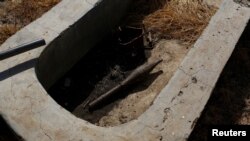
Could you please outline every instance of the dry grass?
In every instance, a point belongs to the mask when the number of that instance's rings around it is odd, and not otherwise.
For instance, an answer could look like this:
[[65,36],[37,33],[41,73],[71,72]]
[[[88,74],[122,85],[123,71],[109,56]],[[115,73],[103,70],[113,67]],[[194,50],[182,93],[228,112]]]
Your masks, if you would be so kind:
[[[141,26],[143,22],[143,26],[148,34],[150,32],[154,39],[153,40],[158,40],[163,38],[168,39],[176,39],[190,43],[195,42],[200,35],[203,30],[207,25],[211,17],[215,12],[216,8],[208,6],[202,3],[202,0],[138,0],[134,1],[136,6],[131,9],[135,9],[135,13],[131,14],[130,18],[126,19],[134,26]],[[51,7],[58,3],[61,0],[15,0],[20,2],[16,2],[12,0],[6,0],[4,9],[0,7],[0,44],[2,44],[7,38],[13,34],[22,27],[28,24],[37,18],[41,16],[44,12],[48,11]],[[160,10],[156,10],[160,8]]]
[[0,9],[0,44],[2,44],[6,39],[12,35],[21,28],[25,26],[42,15],[43,13],[47,11],[53,6],[59,2],[61,0],[7,0],[1,5],[3,5]]
[[7,38],[14,34],[16,31],[20,29],[21,28],[17,26],[12,24],[4,24],[6,25],[1,25],[0,28],[0,44],[4,42]]
[[210,19],[214,14],[217,8],[206,5],[201,1],[203,0],[171,0],[167,2],[163,8],[145,17],[144,21],[143,22],[146,32],[149,32],[155,40],[158,40],[163,38],[166,39],[175,39],[183,41],[189,43],[194,43],[198,38],[201,34],[204,29],[207,25]]

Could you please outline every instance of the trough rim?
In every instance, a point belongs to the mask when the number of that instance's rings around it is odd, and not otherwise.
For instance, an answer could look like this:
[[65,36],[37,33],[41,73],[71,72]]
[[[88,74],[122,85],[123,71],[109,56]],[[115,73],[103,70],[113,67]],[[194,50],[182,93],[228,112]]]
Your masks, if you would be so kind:
[[[153,105],[137,119],[119,126],[107,128],[96,126],[74,116],[55,102],[48,94],[37,79],[34,66],[14,76],[11,71],[4,74],[10,77],[0,81],[0,112],[3,117],[16,132],[26,140],[97,140],[108,141],[112,140],[116,141],[137,140],[185,140],[192,131],[192,127],[208,100],[221,72],[232,53],[235,46],[250,18],[250,8],[245,7],[235,3],[233,0],[224,0],[216,14],[212,18],[209,24],[192,49],[190,50],[169,82],[154,101]],[[63,30],[59,31],[54,30],[39,24],[43,18],[47,18],[50,13],[56,14],[55,11],[59,7],[68,5],[70,3],[74,3],[83,2],[80,0],[73,1],[67,0],[63,0],[43,16],[25,27],[12,36],[0,47],[0,51],[27,41],[26,37],[21,39],[20,35],[26,35],[31,40],[42,36],[48,43],[52,42],[54,38],[58,37]],[[1,61],[0,64],[1,71],[10,69],[18,64],[31,60],[39,56],[46,46],[42,47],[14,57]],[[91,5],[87,0],[85,2],[87,6],[83,13],[87,12],[100,1],[94,0]],[[194,98],[189,95],[184,95],[181,99],[176,98],[179,91],[190,94],[194,94]],[[191,108],[198,108],[191,110],[191,114],[182,112]],[[77,21],[79,17],[70,17],[72,21]],[[65,28],[69,27],[74,23],[65,23]],[[222,20],[230,20],[229,24]],[[201,56],[207,53],[209,57]],[[195,83],[191,79],[198,79]],[[170,102],[175,98],[174,103]],[[213,61],[210,64],[208,60]],[[202,97],[198,96],[203,93]],[[39,32],[36,28],[40,28]],[[196,54],[197,52],[202,54]],[[18,88],[13,91],[14,88]]]

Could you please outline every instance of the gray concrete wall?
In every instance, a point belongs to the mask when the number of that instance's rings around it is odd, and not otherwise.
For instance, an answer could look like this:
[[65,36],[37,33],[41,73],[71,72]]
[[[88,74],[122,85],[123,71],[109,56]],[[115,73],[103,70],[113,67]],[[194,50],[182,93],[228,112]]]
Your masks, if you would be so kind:
[[119,23],[121,19],[125,14],[131,0],[102,0],[91,10],[86,14],[78,21],[66,30],[58,37],[48,45],[39,58],[36,68],[37,77],[43,86],[47,89],[58,79],[64,75],[68,70],[88,52],[88,50],[94,46],[106,36],[111,30],[113,28]]
[[[234,2],[234,0],[224,0],[215,16],[212,18],[207,28],[184,59],[179,68],[148,110],[137,119],[125,124],[115,127],[105,128],[96,126],[76,117],[55,102],[47,93],[41,85],[38,80],[32,64],[32,60],[40,56],[40,53],[48,46],[44,46],[10,58],[0,61],[0,114],[16,133],[28,141],[46,141],[50,140],[55,141],[145,141],[182,141],[187,139],[202,111],[211,93],[224,66],[231,55],[237,42],[250,18],[250,8],[246,7]],[[66,28],[70,27],[77,21],[87,12],[92,9],[97,0],[62,0],[62,2],[43,16],[27,26],[8,39],[5,43],[1,45],[0,51],[2,51],[34,39],[39,37],[45,39],[47,43],[53,42]],[[178,96],[180,89],[184,93],[180,96]],[[197,82],[193,83],[192,78],[196,78]],[[55,60],[48,60],[52,62]]]

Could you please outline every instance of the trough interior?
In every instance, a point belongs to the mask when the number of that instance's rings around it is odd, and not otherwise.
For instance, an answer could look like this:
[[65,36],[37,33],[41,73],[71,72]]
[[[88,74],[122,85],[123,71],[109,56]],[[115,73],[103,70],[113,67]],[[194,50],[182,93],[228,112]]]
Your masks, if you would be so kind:
[[[151,45],[145,46],[145,36],[145,31],[142,25],[142,21],[144,17],[158,9],[162,5],[151,7],[151,2],[155,4],[156,0],[146,1],[133,2],[126,16],[120,20],[118,25],[113,28],[106,29],[108,34],[103,38],[99,38],[92,44],[93,48],[83,49],[85,40],[83,38],[75,39],[81,44],[75,43],[72,39],[72,44],[67,44],[66,48],[61,46],[74,33],[61,38],[59,38],[46,49],[40,58],[37,67],[37,75],[43,85],[51,96],[63,107],[78,117],[100,126],[116,126],[130,121],[137,118],[150,107],[156,97],[159,93],[167,84],[170,79],[189,50],[192,44],[176,39],[167,39],[163,38]],[[100,105],[95,109],[90,111],[86,106],[78,111],[80,104],[90,97],[92,101],[99,96],[103,94],[120,83],[139,66],[147,61],[152,62],[159,59],[163,59],[163,62],[156,66],[154,70],[150,73],[146,74],[142,77],[116,93],[109,99]],[[76,45],[80,47],[80,52],[76,49],[72,50],[72,46]],[[79,60],[76,64],[66,59]],[[52,68],[48,67],[47,63],[52,61]],[[68,55],[77,53],[78,58]],[[55,77],[53,74],[60,74],[61,77]],[[94,23],[83,23],[89,26]],[[94,30],[100,33],[103,29]],[[67,66],[67,71],[61,66]],[[89,32],[90,29],[82,29]],[[63,39],[62,43],[59,42]],[[70,50],[67,52],[64,50]],[[51,74],[50,71],[54,72]],[[62,58],[62,60],[57,58]]]
[[[143,30],[141,27],[143,16],[155,10],[157,6],[147,6],[144,4],[154,2],[154,0],[147,2],[143,1],[138,3],[144,3],[143,10],[137,7],[132,3],[128,13],[115,27],[113,23],[113,28],[106,29],[107,34],[105,38],[95,41],[97,45],[90,49],[82,52],[82,57],[69,71],[56,81],[56,83],[50,87],[46,84],[43,84],[50,80],[50,76],[44,76],[50,71],[42,72],[43,65],[39,65],[39,61],[37,68],[38,77],[42,78],[41,82],[48,92],[59,104],[69,111],[74,113],[74,109],[90,95],[96,97],[115,86],[123,80],[137,67],[147,61],[150,55],[151,49],[146,49],[143,44]],[[91,113],[86,111],[77,116],[93,123],[97,122],[112,109],[113,109],[116,104],[114,102],[119,99],[125,97],[129,94],[145,90],[161,73],[160,69],[158,72],[151,74],[132,84],[118,93],[119,96],[112,97],[107,101],[98,107],[95,112]],[[42,54],[39,60],[46,62],[42,59],[48,60],[47,56],[55,55],[58,49],[61,53],[60,49],[52,48]],[[80,47],[84,47],[84,43],[82,43]],[[57,56],[58,57],[64,57],[63,55]],[[59,38],[57,42],[63,39]],[[53,59],[55,60],[62,61],[59,59]],[[84,40],[80,40],[80,42],[84,42]],[[146,102],[148,106],[150,102]],[[105,106],[105,110],[101,108]],[[70,45],[69,47],[65,49],[70,49]],[[46,77],[44,79],[40,76]],[[102,109],[98,111],[99,107]],[[97,32],[101,32],[102,29]],[[70,51],[65,54],[69,54]],[[45,75],[40,75],[42,73]],[[125,122],[125,120],[120,122]],[[92,25],[93,23],[88,24]]]

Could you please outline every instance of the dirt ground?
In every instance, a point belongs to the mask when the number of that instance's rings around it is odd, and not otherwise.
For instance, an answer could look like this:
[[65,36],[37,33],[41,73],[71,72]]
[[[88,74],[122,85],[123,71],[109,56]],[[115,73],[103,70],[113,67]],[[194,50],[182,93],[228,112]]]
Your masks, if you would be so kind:
[[[113,126],[128,122],[138,117],[147,110],[161,90],[163,89],[170,79],[189,49],[186,45],[183,45],[179,42],[175,40],[164,40],[159,42],[153,50],[149,59],[148,58],[149,62],[160,58],[164,61],[156,67],[150,74],[157,74],[157,72],[162,71],[162,73],[151,82],[152,80],[149,79],[142,83],[138,84],[131,93],[129,93],[127,97],[114,103],[115,105],[113,109],[100,119],[97,125],[104,126]],[[99,111],[97,111],[92,114],[98,114]],[[109,107],[104,107],[107,108]]]
[[[168,40],[163,40],[157,44],[157,45],[151,52],[152,55],[148,58],[149,63],[158,59],[163,59],[163,62],[158,65],[150,74],[143,79],[143,81],[136,84],[132,87],[127,90],[125,98],[117,100],[100,109],[90,113],[86,112],[87,113],[82,113],[80,117],[97,125],[106,127],[107,126],[114,126],[122,124],[137,118],[150,106],[163,87],[167,84],[169,80],[188,51],[189,49],[188,47],[175,40],[167,41]],[[116,95],[124,95],[124,91],[116,93]]]

